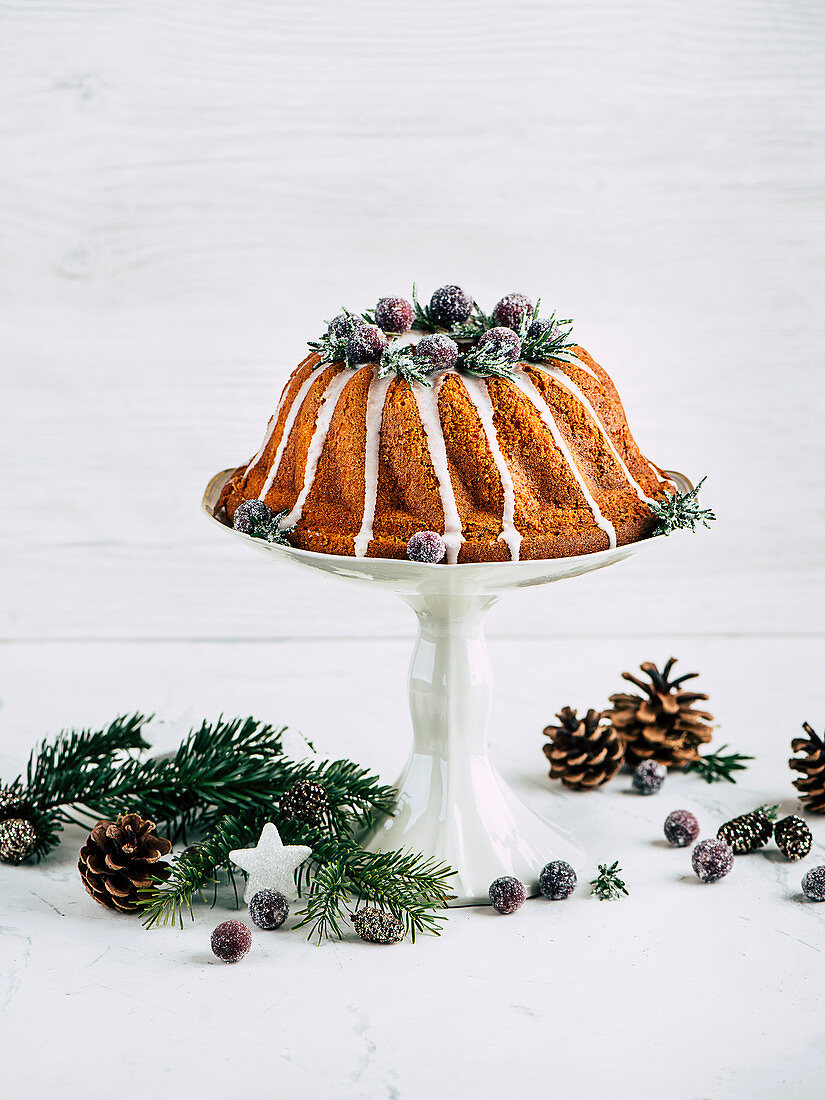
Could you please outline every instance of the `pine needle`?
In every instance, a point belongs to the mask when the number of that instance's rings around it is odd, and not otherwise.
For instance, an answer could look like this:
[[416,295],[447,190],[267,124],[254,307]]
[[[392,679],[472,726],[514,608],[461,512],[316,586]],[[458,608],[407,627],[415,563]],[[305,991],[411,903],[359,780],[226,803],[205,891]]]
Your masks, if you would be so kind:
[[670,495],[662,502],[654,502],[649,506],[660,522],[655,534],[668,536],[673,532],[680,529],[695,531],[698,523],[707,528],[717,518],[711,509],[700,509],[698,505],[698,494],[706,480],[704,476],[693,489],[686,491],[677,491]]
[[737,782],[732,773],[748,769],[746,761],[751,761],[755,757],[736,753],[725,754],[728,745],[724,745],[716,752],[706,753],[688,764],[685,770],[690,773],[696,773],[709,784],[724,781],[732,783]]

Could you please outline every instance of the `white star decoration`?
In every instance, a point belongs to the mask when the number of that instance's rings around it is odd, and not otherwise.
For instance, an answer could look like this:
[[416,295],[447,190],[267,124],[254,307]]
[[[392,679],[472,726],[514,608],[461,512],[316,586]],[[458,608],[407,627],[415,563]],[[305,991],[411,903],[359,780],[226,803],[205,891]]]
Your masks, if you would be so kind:
[[229,855],[233,862],[246,871],[248,876],[243,900],[248,903],[257,892],[263,889],[276,890],[289,900],[294,900],[297,896],[293,873],[312,853],[312,849],[304,845],[284,846],[274,823],[267,823],[263,828],[257,847],[231,851]]

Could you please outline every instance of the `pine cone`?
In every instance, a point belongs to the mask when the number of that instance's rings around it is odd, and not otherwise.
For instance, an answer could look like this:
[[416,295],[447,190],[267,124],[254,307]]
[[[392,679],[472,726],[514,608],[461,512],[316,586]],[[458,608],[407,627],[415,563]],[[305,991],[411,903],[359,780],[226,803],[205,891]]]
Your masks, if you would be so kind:
[[24,809],[24,803],[17,792],[13,789],[9,788],[0,788],[0,821],[15,817],[20,817],[21,813]]
[[774,838],[780,850],[787,859],[794,861],[804,858],[809,852],[812,846],[812,835],[806,823],[796,815],[790,815],[777,822],[774,828]]
[[25,819],[15,818],[6,818],[0,822],[0,862],[16,865],[25,861],[32,853],[37,843],[37,834],[31,822]]
[[624,749],[621,739],[610,723],[603,721],[602,713],[590,708],[583,719],[579,719],[575,709],[564,707],[557,715],[560,726],[548,725],[543,732],[552,742],[543,746],[543,751],[550,762],[550,777],[560,779],[564,785],[573,789],[589,790],[608,782],[621,767],[624,757]]
[[737,817],[720,826],[716,836],[729,844],[736,855],[746,854],[757,850],[767,845],[773,835],[774,825],[766,810],[761,807],[755,810]]
[[803,728],[808,735],[808,738],[794,738],[791,743],[792,751],[796,753],[803,753],[803,756],[789,759],[789,767],[803,774],[793,780],[794,785],[800,793],[800,800],[804,802],[806,810],[815,813],[825,813],[825,744],[808,723],[804,721]]
[[633,694],[618,693],[610,696],[613,710],[605,712],[624,741],[626,762],[633,767],[645,759],[653,759],[669,767],[681,767],[699,758],[698,747],[710,741],[713,729],[706,723],[713,721],[713,715],[693,708],[695,702],[709,699],[706,694],[681,691],[681,684],[699,674],[692,673],[670,680],[669,676],[676,659],[671,657],[660,672],[652,661],[642,663],[641,668],[651,680],[648,684],[626,671],[621,675],[644,692],[644,697]]
[[172,846],[168,839],[157,836],[154,823],[143,819],[137,814],[132,813],[119,816],[116,822],[101,821],[96,824],[79,855],[78,868],[87,891],[95,900],[109,908],[128,913],[138,911],[139,890],[149,887],[156,878],[166,878],[170,870],[169,864],[157,862],[160,857],[169,854]]
[[329,808],[329,798],[323,787],[313,780],[305,779],[297,782],[281,796],[279,807],[281,812],[285,817],[295,819],[308,824],[320,824]]

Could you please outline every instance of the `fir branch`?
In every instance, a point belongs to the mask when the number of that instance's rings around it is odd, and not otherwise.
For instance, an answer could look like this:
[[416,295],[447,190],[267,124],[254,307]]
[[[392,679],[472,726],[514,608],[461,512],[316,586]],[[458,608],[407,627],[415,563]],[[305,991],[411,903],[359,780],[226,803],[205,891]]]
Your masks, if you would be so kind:
[[711,509],[698,509],[698,493],[706,480],[704,476],[695,487],[688,491],[677,491],[667,497],[664,502],[654,502],[649,506],[660,522],[655,534],[667,536],[674,531],[680,529],[688,529],[695,532],[698,523],[707,528],[716,517]]
[[451,333],[452,338],[459,343],[476,343],[485,332],[492,328],[497,327],[497,323],[493,317],[489,315],[473,299],[473,309],[470,319],[456,326]]
[[274,544],[292,546],[289,537],[295,530],[295,524],[285,528],[280,526],[284,519],[289,513],[289,509],[285,509],[262,520],[253,514],[249,517],[252,529],[250,533],[251,537]]
[[382,354],[377,374],[382,378],[394,373],[409,384],[418,383],[430,388],[431,383],[425,367],[421,364],[417,363],[414,357],[414,349],[409,345],[402,345],[397,341],[388,346]]
[[152,717],[138,713],[116,717],[104,730],[92,731],[87,729],[62,731],[51,741],[45,740],[33,750],[28,761],[25,784],[20,776],[12,784],[13,789],[20,792],[24,802],[43,810],[74,800],[75,792],[87,782],[89,772],[115,755],[150,747],[141,732]]
[[735,783],[734,772],[746,770],[748,765],[744,761],[753,761],[754,757],[735,753],[725,754],[728,745],[722,745],[718,751],[701,755],[698,759],[688,763],[685,770],[689,773],[696,773],[709,784],[724,781]]
[[619,865],[617,860],[612,865],[600,864],[598,868],[599,873],[595,879],[590,882],[592,894],[602,900],[611,900],[620,898],[629,894],[626,884],[619,876],[622,870]]

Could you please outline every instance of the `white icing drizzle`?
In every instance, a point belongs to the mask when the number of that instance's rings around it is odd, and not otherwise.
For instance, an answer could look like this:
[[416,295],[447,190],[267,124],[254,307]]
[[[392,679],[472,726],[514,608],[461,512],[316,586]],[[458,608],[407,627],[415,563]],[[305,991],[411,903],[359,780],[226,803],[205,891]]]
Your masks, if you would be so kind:
[[510,552],[511,560],[518,562],[522,537],[514,525],[515,500],[515,490],[513,480],[498,441],[494,420],[494,410],[485,381],[464,375],[461,380],[469,396],[475,407],[487,438],[488,445],[499,474],[504,498],[502,521],[502,530],[499,538],[505,542]]
[[289,383],[284,388],[277,407],[268,425],[264,439],[259,450],[250,461],[244,476],[248,477],[261,459],[268,445],[277,425],[280,414],[284,405],[289,388]]
[[461,522],[450,477],[446,448],[438,408],[438,398],[444,375],[434,376],[430,388],[414,382],[411,387],[425,434],[434,471],[438,482],[444,520],[443,538],[447,549],[447,564],[456,564],[461,546],[464,541]]
[[292,427],[305,398],[309,390],[318,377],[317,373],[313,371],[307,376],[295,397],[285,421],[281,439],[268,474],[260,493],[258,499],[263,500],[274,482]]
[[548,364],[541,364],[536,367],[551,378],[574,396],[590,415],[600,432],[604,441],[632,487],[641,501],[649,504],[653,502],[651,498],[646,495],[641,487],[633,477],[614,444],[600,418],[587,398],[575,383],[561,370]]
[[279,523],[279,528],[283,530],[295,524],[301,519],[303,506],[312,487],[320,458],[337,404],[345,387],[352,379],[352,373],[345,368],[330,381],[318,411],[315,427],[304,465],[304,479],[302,488],[292,509]]
[[574,366],[579,368],[587,373],[597,382],[602,386],[602,381],[591,367],[570,352],[561,352],[553,357],[560,361],[567,362]]
[[512,380],[512,384],[518,388],[536,408],[543,422],[550,431],[556,445],[563,455],[591,511],[596,525],[606,533],[611,550],[617,546],[616,532],[612,524],[604,517],[577,467],[570,451],[562,436],[549,406],[540,392],[525,373]]
[[391,374],[384,378],[378,378],[377,371],[373,368],[373,375],[368,391],[366,409],[365,467],[364,472],[365,487],[363,516],[360,530],[354,541],[354,553],[356,557],[364,557],[372,539],[377,494],[380,440],[380,433],[386,396],[390,384],[395,376]]

